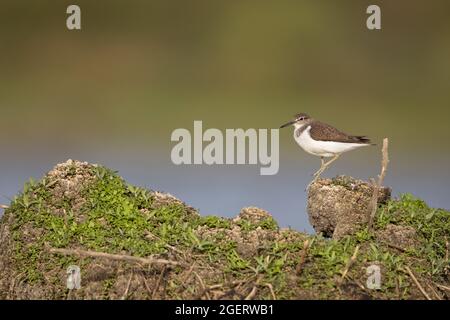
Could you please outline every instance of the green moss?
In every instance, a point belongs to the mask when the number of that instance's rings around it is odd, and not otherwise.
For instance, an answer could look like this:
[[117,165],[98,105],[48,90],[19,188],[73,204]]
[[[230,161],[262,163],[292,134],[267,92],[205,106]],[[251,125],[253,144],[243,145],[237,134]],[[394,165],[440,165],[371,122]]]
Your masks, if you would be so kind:
[[104,299],[109,299],[109,292],[113,287],[115,283],[115,279],[107,279],[103,281],[102,286]]
[[267,230],[276,230],[278,229],[278,225],[276,221],[271,217],[267,217],[255,223],[252,223],[251,221],[244,219],[239,220],[236,224],[244,231],[250,231],[255,230],[259,228]]
[[[380,228],[385,227],[388,223],[408,225],[416,229],[423,238],[431,240],[443,240],[450,230],[450,215],[448,211],[441,209],[430,208],[425,202],[409,194],[403,194],[399,200],[392,200],[378,210],[377,225]],[[437,248],[442,252],[446,248]]]
[[269,217],[264,219],[257,224],[257,226],[263,228],[261,229],[270,230],[277,230],[278,228],[278,223],[271,217]]
[[231,271],[240,271],[245,269],[249,267],[250,266],[250,262],[244,259],[237,253],[235,249],[231,249],[226,253],[226,257],[228,261],[228,269]]
[[346,188],[347,189],[352,189],[352,184],[354,181],[354,179],[350,177],[344,176],[339,176],[332,178],[331,182],[332,184],[333,185],[342,186]]
[[446,243],[450,230],[450,213],[443,209],[430,208],[425,202],[409,194],[404,194],[397,200],[392,200],[379,209],[376,224],[377,228],[381,229],[390,224],[406,225],[415,229],[419,237],[420,245],[413,251],[409,251],[408,254],[422,259],[425,258],[429,264],[426,268],[422,267],[417,267],[416,271],[420,273],[427,273],[432,276],[439,276],[450,261],[446,261]]
[[205,216],[200,218],[198,222],[199,225],[203,225],[208,227],[211,228],[220,228],[231,229],[232,225],[230,220],[228,219],[209,215],[211,216]]
[[[21,238],[22,232],[16,232],[16,259],[19,264],[24,266],[28,280],[33,281],[38,279],[39,270],[36,266],[37,258],[42,250],[45,243],[52,247],[69,247],[73,245],[81,245],[88,249],[110,252],[119,252],[124,251],[132,255],[141,256],[166,252],[168,245],[190,247],[193,241],[187,235],[194,226],[196,221],[187,219],[186,208],[180,204],[171,204],[156,208],[152,207],[152,198],[149,191],[127,185],[115,172],[99,166],[95,172],[97,179],[80,195],[87,201],[77,213],[72,212],[72,203],[67,199],[52,199],[52,202],[48,201],[50,197],[48,182],[44,179],[39,183],[29,182],[25,185],[24,190],[12,203],[8,212],[14,212],[14,230],[26,228],[29,222],[34,230],[42,230],[42,235],[33,246],[25,246]],[[65,209],[65,215],[55,214],[54,209]],[[149,235],[157,237],[157,241],[149,241]]]

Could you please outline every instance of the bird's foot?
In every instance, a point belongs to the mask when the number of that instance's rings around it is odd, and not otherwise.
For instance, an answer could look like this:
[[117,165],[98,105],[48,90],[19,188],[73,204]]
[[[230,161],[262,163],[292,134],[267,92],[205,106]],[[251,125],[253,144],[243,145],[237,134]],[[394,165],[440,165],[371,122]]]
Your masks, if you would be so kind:
[[316,183],[320,176],[320,173],[316,173],[314,174],[314,178],[311,182],[310,185]]
[[328,167],[327,165],[322,165],[312,176],[316,178],[320,176]]

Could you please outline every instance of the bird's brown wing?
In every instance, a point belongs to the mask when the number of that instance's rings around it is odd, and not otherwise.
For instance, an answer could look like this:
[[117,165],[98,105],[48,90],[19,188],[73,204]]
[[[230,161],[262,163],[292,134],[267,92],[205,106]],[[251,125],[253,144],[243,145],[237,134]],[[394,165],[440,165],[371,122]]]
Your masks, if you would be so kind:
[[370,140],[364,136],[352,136],[348,135],[329,125],[318,121],[316,121],[311,124],[310,136],[315,140],[326,141],[332,141],[348,143],[359,143],[370,144]]

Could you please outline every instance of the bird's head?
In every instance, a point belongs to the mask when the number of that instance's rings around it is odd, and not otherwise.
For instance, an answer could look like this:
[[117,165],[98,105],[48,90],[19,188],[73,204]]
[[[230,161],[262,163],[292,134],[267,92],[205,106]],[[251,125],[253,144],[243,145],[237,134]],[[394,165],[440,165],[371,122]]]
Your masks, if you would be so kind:
[[294,116],[294,119],[286,123],[280,127],[280,129],[288,126],[293,125],[297,128],[297,127],[301,127],[306,124],[308,124],[312,120],[310,116],[305,113],[299,113]]

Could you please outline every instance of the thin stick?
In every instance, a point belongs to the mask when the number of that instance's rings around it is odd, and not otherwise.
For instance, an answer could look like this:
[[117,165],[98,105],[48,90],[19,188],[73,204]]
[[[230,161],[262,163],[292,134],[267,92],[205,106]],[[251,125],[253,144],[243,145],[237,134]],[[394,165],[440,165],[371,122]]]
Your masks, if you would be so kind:
[[353,279],[354,283],[356,283],[362,290],[366,291],[366,289],[363,284],[359,281],[355,279]]
[[[236,286],[244,282],[246,282],[242,280],[238,281],[234,281],[228,284],[227,283],[219,284],[212,285],[207,287],[199,294],[195,300],[197,300],[201,298],[207,291],[210,291],[216,289],[221,288],[225,286],[228,286],[233,289],[229,290],[229,291],[233,291]],[[222,294],[222,298],[223,297],[227,295],[227,293]],[[217,300],[216,298],[215,300]]]
[[442,299],[430,283],[427,283],[428,288],[432,291],[434,295],[438,300],[442,300]]
[[196,262],[194,261],[193,263],[187,272],[182,281],[182,283],[186,283],[190,276],[194,268]]
[[446,250],[445,259],[448,263],[449,261],[449,242],[447,238],[448,237],[445,237],[446,245]]
[[308,239],[304,241],[303,248],[299,262],[296,268],[296,271],[297,275],[300,275],[302,271],[303,266],[305,262],[308,251],[310,244],[310,243],[309,239]]
[[182,264],[176,261],[163,259],[148,258],[138,257],[128,255],[110,254],[101,252],[89,251],[76,249],[67,249],[53,248],[49,248],[49,253],[54,253],[66,255],[72,255],[85,256],[99,258],[103,258],[120,261],[126,261],[145,264],[157,264],[172,265],[177,266]]
[[229,296],[239,295],[240,299],[244,298],[243,297],[242,295],[237,292],[237,290],[242,284],[247,282],[249,280],[237,280],[232,282],[228,284],[225,284],[226,287],[227,285],[230,289],[225,292],[221,295],[216,298],[216,300],[219,300]]
[[381,187],[386,174],[389,161],[388,150],[388,146],[389,142],[388,138],[384,138],[383,141],[382,153],[381,170],[377,183],[373,183],[373,193],[371,201],[369,207],[371,209],[370,214],[368,221],[368,225],[369,229],[372,229],[375,216],[378,206],[378,198]]
[[395,279],[395,288],[396,294],[399,299],[400,296],[400,284],[397,276]]
[[151,296],[152,299],[155,299],[156,295],[157,292],[160,286],[161,282],[166,270],[166,268],[164,265],[162,272],[161,270],[160,276],[159,276],[156,284]]
[[[208,300],[211,300],[211,298],[205,285],[203,281],[200,276],[199,276],[197,272],[193,272],[196,277],[198,280],[202,288],[203,292],[202,297],[204,293],[205,294],[206,294]],[[201,296],[200,297],[201,299]]]
[[273,288],[272,284],[268,283],[263,284],[268,287],[273,299],[273,300],[277,300],[275,293],[273,289]]
[[434,282],[435,285],[441,289],[445,290],[450,291],[450,287],[439,284]]
[[144,283],[144,285],[150,297],[152,296],[152,292],[147,282],[146,278],[144,274],[141,275]]
[[4,209],[8,209],[9,207],[9,206],[1,204],[0,203],[0,208]]
[[384,241],[381,241],[383,244],[394,249],[398,250],[402,252],[406,252],[406,249],[401,247],[394,244],[389,243]]
[[212,285],[207,288],[208,291],[220,288],[224,286],[224,284],[214,284],[216,285]]
[[246,296],[244,300],[252,300],[256,295],[257,291],[257,287],[256,285],[254,286],[253,287],[250,293]]
[[408,266],[405,266],[405,268],[408,274],[409,274],[413,281],[421,292],[425,297],[428,300],[432,300],[423,288],[414,275],[411,270]]
[[121,298],[121,300],[125,300],[128,294],[131,283],[131,281],[134,275],[134,272],[132,271],[129,279],[127,285],[126,289]]
[[256,295],[257,291],[257,287],[259,284],[263,277],[264,276],[259,276],[254,285],[251,291],[244,300],[252,300]]
[[359,249],[360,246],[358,244],[355,248],[354,252],[350,259],[349,259],[345,268],[342,274],[341,278],[339,282],[342,283],[348,272],[351,266],[355,261],[356,260]]

